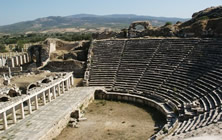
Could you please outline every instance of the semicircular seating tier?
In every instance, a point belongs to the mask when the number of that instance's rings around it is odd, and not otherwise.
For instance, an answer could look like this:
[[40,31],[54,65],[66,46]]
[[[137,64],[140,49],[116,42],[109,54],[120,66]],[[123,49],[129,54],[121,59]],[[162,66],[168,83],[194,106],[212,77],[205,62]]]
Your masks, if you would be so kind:
[[85,79],[88,86],[105,86],[108,92],[116,92],[129,94],[133,94],[149,98],[155,100],[164,104],[166,108],[170,109],[171,108],[178,117],[179,122],[173,134],[175,135],[196,129],[216,122],[221,119],[222,82],[222,40],[214,39],[128,39],[126,40],[112,40],[94,41],[90,49],[89,56],[90,60],[89,60],[87,69],[88,75],[88,79]]

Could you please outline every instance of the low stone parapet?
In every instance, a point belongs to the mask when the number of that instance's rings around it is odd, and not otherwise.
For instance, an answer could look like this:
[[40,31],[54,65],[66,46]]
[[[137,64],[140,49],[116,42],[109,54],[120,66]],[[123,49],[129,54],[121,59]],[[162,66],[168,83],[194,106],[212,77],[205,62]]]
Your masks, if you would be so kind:
[[38,106],[39,100],[43,100],[42,101],[45,106],[46,102],[50,102],[58,96],[59,96],[70,89],[74,84],[73,79],[73,74],[71,73],[63,73],[62,77],[59,78],[48,84],[43,87],[37,87],[33,89],[28,91],[28,94],[30,95],[25,95],[17,98],[17,100],[14,100],[4,103],[0,106],[0,114],[2,114],[3,128],[4,130],[8,129],[8,120],[7,116],[10,115],[12,116],[14,125],[17,121],[17,117],[16,111],[20,110],[20,115],[23,120],[25,118],[25,114],[24,105],[26,105],[27,103],[29,115],[30,114],[31,114],[33,110],[32,107],[32,102],[34,101],[35,110],[37,110],[39,105]]
[[159,139],[163,138],[163,137],[168,135],[173,132],[176,127],[177,127],[178,123],[178,119],[174,113],[175,112],[171,112],[164,107],[163,103],[158,102],[152,99],[149,99],[149,98],[137,95],[128,94],[124,93],[108,92],[107,92],[104,90],[97,90],[95,93],[95,98],[98,99],[114,100],[119,101],[123,101],[127,102],[136,103],[153,107],[160,111],[161,112],[165,115],[167,119],[166,120],[168,121],[161,130],[150,138],[151,139]]

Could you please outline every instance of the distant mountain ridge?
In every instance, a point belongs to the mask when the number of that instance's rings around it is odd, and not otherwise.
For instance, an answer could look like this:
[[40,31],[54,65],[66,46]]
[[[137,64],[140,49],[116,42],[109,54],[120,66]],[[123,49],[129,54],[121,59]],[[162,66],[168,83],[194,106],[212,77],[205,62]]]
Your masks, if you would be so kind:
[[52,16],[41,18],[35,19],[37,20],[27,21],[21,22],[9,25],[0,26],[0,33],[23,33],[31,31],[36,31],[36,32],[48,30],[52,29],[69,28],[84,28],[88,29],[99,28],[103,27],[115,29],[119,29],[128,27],[131,22],[141,20],[149,20],[152,24],[154,26],[160,26],[166,23],[166,22],[170,22],[174,23],[178,21],[182,21],[183,22],[189,19],[177,18],[158,17],[146,16],[142,16],[130,14],[123,14],[103,15],[81,14],[76,14],[78,15],[64,16],[65,17],[57,16]]

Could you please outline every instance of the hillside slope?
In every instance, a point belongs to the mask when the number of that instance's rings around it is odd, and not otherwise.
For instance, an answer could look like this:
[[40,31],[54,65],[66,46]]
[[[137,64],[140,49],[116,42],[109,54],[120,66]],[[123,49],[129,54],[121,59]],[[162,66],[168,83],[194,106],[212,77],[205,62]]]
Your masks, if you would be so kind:
[[[211,7],[195,13],[193,14],[191,19],[187,21],[183,22],[178,22],[174,24],[169,23],[159,27],[152,26],[152,22],[146,21],[141,21],[133,22],[129,28],[127,29],[122,30],[121,35],[119,36],[131,37],[135,37],[153,36],[158,37],[156,36],[173,37],[222,37],[222,6],[217,6],[219,7]],[[141,25],[145,23],[149,26],[144,29],[145,30],[139,31],[130,27],[134,25],[140,24]]]
[[55,29],[74,28],[81,28],[92,29],[104,27],[109,28],[115,29],[119,29],[127,27],[131,22],[138,20],[147,20],[151,21],[152,25],[156,26],[160,26],[166,24],[164,23],[169,21],[174,23],[178,21],[184,21],[187,19],[175,18],[155,17],[148,16],[128,15],[117,15],[119,14],[113,15],[108,15],[102,16],[86,14],[77,14],[79,15],[65,16],[67,17],[54,16],[36,19],[37,20],[21,22],[9,25],[1,26],[0,27],[0,33],[22,33],[32,31],[38,31],[36,32],[42,31]]

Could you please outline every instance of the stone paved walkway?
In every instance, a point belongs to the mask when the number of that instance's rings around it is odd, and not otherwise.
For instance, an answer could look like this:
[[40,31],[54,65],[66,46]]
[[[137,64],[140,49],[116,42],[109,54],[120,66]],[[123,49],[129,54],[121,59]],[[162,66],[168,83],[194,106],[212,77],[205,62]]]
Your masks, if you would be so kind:
[[42,135],[43,136],[51,130],[55,125],[60,123],[61,119],[65,119],[63,118],[68,115],[75,109],[81,106],[81,105],[85,102],[83,101],[88,99],[90,95],[92,96],[96,87],[84,87],[79,88],[73,88],[71,89],[61,96],[58,97],[50,103],[48,103],[44,106],[40,106],[38,110],[35,111],[24,119],[19,122],[15,125],[11,127],[7,130],[1,133],[0,134],[0,139],[2,140],[6,139],[25,140],[33,140],[42,139]]

